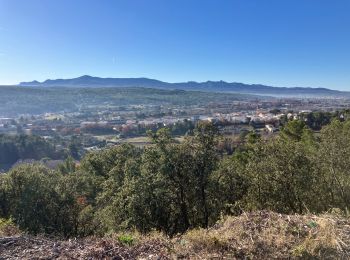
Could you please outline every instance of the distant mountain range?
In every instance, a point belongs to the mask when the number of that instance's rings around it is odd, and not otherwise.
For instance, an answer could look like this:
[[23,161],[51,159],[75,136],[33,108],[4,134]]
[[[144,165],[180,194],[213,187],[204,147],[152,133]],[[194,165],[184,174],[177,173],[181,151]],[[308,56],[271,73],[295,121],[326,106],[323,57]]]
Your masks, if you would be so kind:
[[96,87],[94,88],[103,87],[140,87],[149,88],[172,89],[191,90],[217,92],[244,93],[248,94],[267,95],[296,96],[350,96],[350,92],[345,92],[323,88],[297,87],[288,88],[286,87],[275,87],[258,84],[230,83],[223,81],[216,81],[196,82],[192,81],[179,83],[170,83],[148,78],[102,78],[85,75],[77,78],[48,80],[41,82],[36,81],[28,82],[21,82],[18,86],[45,87]]

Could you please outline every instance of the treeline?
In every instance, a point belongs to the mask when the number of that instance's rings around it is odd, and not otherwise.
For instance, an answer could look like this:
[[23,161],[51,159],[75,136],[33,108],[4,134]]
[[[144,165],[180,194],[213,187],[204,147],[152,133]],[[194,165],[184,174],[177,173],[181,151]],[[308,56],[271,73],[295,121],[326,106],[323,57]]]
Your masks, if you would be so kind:
[[46,141],[42,138],[38,136],[19,135],[13,136],[0,134],[0,170],[2,164],[12,164],[16,162],[21,159],[28,159],[39,160],[46,157],[53,158],[58,156],[53,145]]
[[[322,127],[329,124],[334,120],[337,119],[341,121],[345,121],[350,119],[350,110],[348,109],[339,110],[332,112],[319,111],[299,113],[298,118],[299,120],[304,121],[307,126],[311,129],[317,131],[321,130]],[[281,117],[280,121],[282,125],[283,125],[289,121],[287,114],[285,114],[285,115]],[[273,110],[275,111],[270,111],[272,112],[276,112],[280,110]]]
[[250,135],[246,146],[226,157],[217,151],[217,145],[221,138],[215,126],[207,123],[199,123],[191,136],[187,136],[182,143],[174,142],[168,130],[162,129],[155,133],[148,133],[154,144],[142,149],[128,144],[97,152],[87,154],[78,166],[70,159],[56,171],[52,171],[40,165],[21,165],[0,177],[0,217],[11,218],[23,229],[33,233],[45,232],[66,236],[102,235],[109,232],[135,230],[146,233],[152,230],[159,230],[171,235],[183,232],[191,228],[212,226],[224,214],[238,214],[244,210],[267,209],[282,213],[318,213],[336,209],[347,212],[350,202],[350,121],[341,122],[336,119],[315,135],[303,121],[293,120],[285,125],[279,136],[266,142],[260,139],[258,135]]

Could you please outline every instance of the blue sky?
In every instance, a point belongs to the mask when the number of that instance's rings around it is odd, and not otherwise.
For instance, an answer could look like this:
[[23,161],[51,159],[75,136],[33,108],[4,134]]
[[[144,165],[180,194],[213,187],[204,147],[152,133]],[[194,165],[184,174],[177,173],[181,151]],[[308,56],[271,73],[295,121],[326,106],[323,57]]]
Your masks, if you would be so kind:
[[77,77],[85,74],[104,77],[148,77],[173,82],[194,80],[198,81],[215,80],[250,83],[259,83],[277,86],[306,86],[350,90],[350,0],[173,0],[0,0],[0,84],[14,84],[22,81]]

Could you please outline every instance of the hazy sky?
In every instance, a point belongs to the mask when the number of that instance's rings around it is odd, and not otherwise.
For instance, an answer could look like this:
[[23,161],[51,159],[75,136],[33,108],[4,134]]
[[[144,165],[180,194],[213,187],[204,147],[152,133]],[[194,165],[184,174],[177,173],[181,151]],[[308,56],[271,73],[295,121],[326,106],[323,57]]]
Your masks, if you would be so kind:
[[172,0],[0,0],[0,84],[14,84],[22,81],[77,77],[85,74],[104,77],[148,77],[173,82],[194,80],[199,81],[220,80],[249,83],[259,83],[277,86],[306,86],[350,90],[350,0]]

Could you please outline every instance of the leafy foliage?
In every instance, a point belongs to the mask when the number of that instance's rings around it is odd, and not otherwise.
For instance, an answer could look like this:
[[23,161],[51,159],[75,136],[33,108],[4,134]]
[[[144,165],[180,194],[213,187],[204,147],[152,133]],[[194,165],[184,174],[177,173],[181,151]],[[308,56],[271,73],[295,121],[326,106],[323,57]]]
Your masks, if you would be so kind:
[[39,160],[43,158],[48,157],[54,158],[58,156],[57,155],[54,146],[47,142],[42,138],[37,136],[19,135],[18,136],[0,135],[0,169],[2,164],[11,164],[15,163],[18,159],[32,159]]
[[320,213],[336,208],[346,213],[350,204],[350,178],[348,171],[350,164],[350,121],[333,121],[322,129],[317,137],[304,122],[294,120],[287,122],[279,137],[266,142],[257,136],[252,136],[246,146],[232,155],[225,156],[217,151],[219,136],[216,127],[208,123],[199,123],[190,136],[180,143],[175,141],[168,130],[164,128],[156,132],[148,132],[153,144],[142,149],[126,144],[87,154],[78,166],[71,157],[56,171],[52,171],[40,165],[20,165],[0,177],[0,217],[13,220],[21,229],[34,233],[53,233],[65,236],[81,236],[114,232],[138,231],[145,233],[155,230],[162,231],[169,235],[175,235],[194,228],[205,228],[214,224],[222,214],[235,215],[247,210],[267,209],[282,213]]

